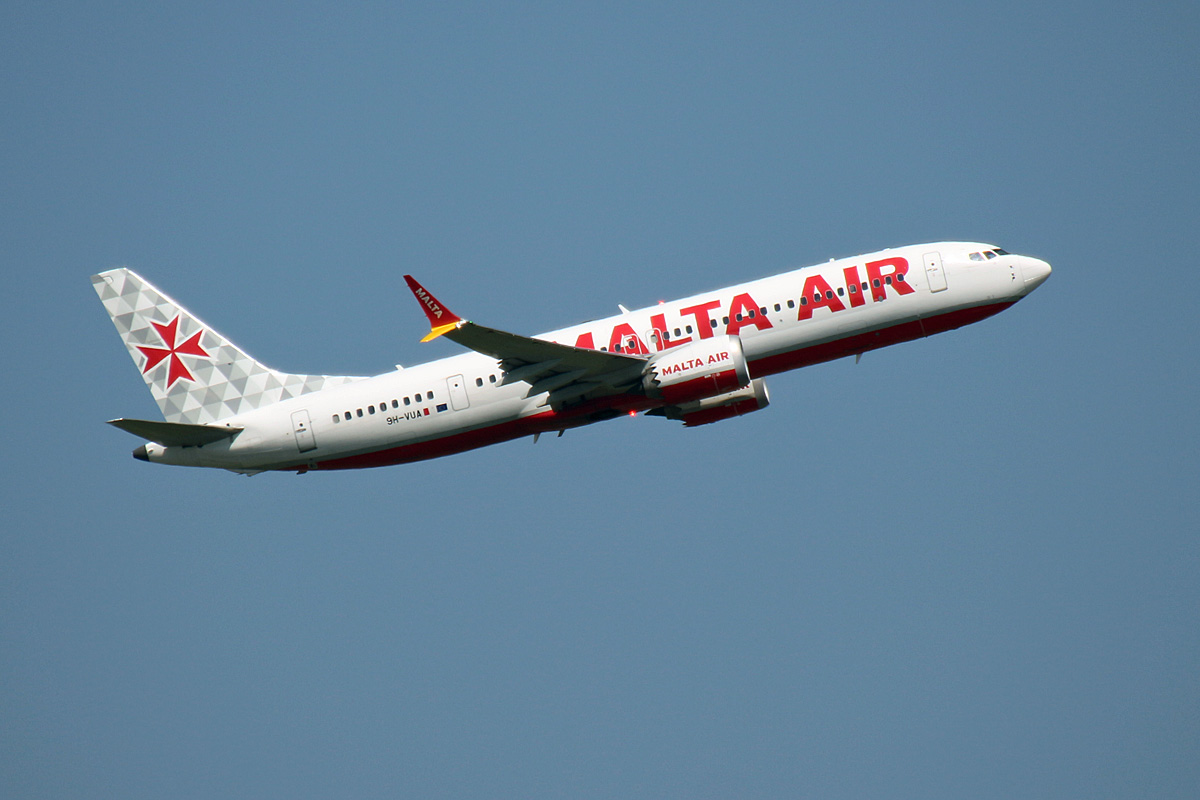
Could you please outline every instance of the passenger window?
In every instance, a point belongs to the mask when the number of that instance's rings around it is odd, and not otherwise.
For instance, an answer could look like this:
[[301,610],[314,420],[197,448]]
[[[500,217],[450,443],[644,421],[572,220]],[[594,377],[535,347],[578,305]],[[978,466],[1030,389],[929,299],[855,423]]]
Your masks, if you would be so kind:
[[843,287],[838,287],[836,291],[837,291],[838,296],[840,297],[844,296],[844,291]]
[[678,338],[682,335],[681,333],[681,329],[677,328],[675,329],[674,330],[673,335]]
[[801,306],[807,306],[808,304],[808,300],[807,296],[805,296],[800,298],[800,302]]
[[375,406],[371,405],[372,406],[368,406],[368,411],[370,415],[374,415],[376,413],[376,409]]
[[351,412],[350,411],[346,411],[344,415],[346,421],[350,421],[352,416]]
[[904,282],[905,280],[905,275],[902,273],[896,275],[896,280],[899,282]]
[[849,286],[849,290],[850,294],[856,294],[857,292],[857,286],[856,284],[852,284]]
[[687,327],[686,325],[686,333],[690,334],[694,332],[692,326],[688,325]]
[[787,302],[787,307],[790,309],[795,307],[795,305],[794,300],[789,299]]
[[777,303],[775,304],[774,305],[774,309],[777,313],[781,311],[781,305]]
[[713,319],[711,321],[710,319],[711,326],[714,330],[718,327],[718,323],[717,320]]
[[879,279],[875,279],[871,282],[873,283],[874,287],[879,288],[881,284],[880,283]]
[[496,376],[494,375],[490,375],[489,377],[489,381],[493,384],[497,383],[496,382]]
[[824,293],[827,299],[832,299],[833,295],[833,294],[832,290],[828,290]]
[[[743,313],[738,313],[736,316],[736,320],[740,322],[743,318]],[[753,311],[749,313],[753,314]]]
[[481,377],[476,379],[476,383],[477,387],[482,387],[483,385],[483,380]]
[[397,409],[399,406],[398,400],[394,399],[391,401],[391,405],[393,409]]
[[340,423],[341,419],[339,414],[334,414],[333,417],[333,421],[335,424]]
[[403,399],[404,405],[407,406],[411,405],[411,398],[407,396],[406,395]]
[[729,318],[730,317],[727,316],[723,317],[723,324],[728,325],[729,323]]
[[359,418],[363,417],[363,411],[361,408],[357,409],[356,410],[356,414]]
[[887,285],[892,285],[893,281],[892,280],[892,276],[885,276],[885,281]]
[[765,316],[767,313],[767,308],[762,306],[759,310],[761,315]]

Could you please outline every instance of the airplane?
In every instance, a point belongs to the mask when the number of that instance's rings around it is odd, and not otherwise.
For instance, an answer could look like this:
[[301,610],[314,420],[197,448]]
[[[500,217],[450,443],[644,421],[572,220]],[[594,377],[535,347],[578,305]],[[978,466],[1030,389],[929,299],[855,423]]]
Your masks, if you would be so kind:
[[422,342],[444,336],[469,352],[371,377],[286,374],[264,366],[133,271],[122,267],[92,276],[93,285],[164,416],[164,421],[118,418],[108,423],[147,441],[132,452],[137,460],[165,464],[217,468],[250,475],[266,471],[305,472],[379,467],[436,458],[518,438],[553,433],[625,415],[656,415],[694,427],[730,419],[768,407],[766,376],[960,328],[1003,311],[1040,286],[1052,272],[1049,263],[983,243],[941,242],[896,248],[828,262],[636,310],[619,306],[621,314],[530,337],[490,328],[458,316],[411,276],[403,276],[431,325]]

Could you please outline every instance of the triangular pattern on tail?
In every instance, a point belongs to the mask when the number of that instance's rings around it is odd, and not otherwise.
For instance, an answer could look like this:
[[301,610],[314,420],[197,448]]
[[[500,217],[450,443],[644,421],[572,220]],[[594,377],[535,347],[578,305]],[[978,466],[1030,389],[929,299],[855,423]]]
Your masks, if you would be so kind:
[[265,367],[130,269],[119,268],[92,276],[94,287],[161,410],[167,422],[204,424],[332,386],[362,379],[349,376],[315,376],[284,373]]

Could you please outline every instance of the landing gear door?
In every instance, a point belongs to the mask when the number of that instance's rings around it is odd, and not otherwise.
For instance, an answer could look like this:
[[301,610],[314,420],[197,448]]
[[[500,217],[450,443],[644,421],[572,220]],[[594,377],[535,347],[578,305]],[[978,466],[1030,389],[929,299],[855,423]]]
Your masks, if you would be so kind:
[[298,449],[301,453],[310,451],[316,449],[315,439],[312,432],[310,419],[307,410],[300,410],[292,413],[293,432]]
[[924,254],[924,265],[931,292],[939,292],[947,289],[947,283],[939,251]]

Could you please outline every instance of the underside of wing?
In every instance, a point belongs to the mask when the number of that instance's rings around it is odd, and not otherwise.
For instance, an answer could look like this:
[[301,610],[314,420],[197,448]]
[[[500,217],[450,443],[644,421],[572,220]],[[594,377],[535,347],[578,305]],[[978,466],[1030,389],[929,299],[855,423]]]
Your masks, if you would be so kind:
[[550,405],[568,404],[590,397],[627,392],[639,384],[646,365],[646,357],[634,354],[621,354],[575,347],[519,335],[476,324],[454,315],[409,275],[405,280],[423,306],[432,327],[424,342],[441,335],[463,346],[496,359],[504,371],[503,383],[527,382],[530,386],[528,396],[549,392]]
[[639,381],[645,365],[644,357],[592,350],[526,337],[490,328],[467,321],[444,335],[456,343],[497,359],[505,373],[505,383],[524,381],[531,384],[531,394],[565,389],[568,385],[590,383],[616,390],[625,388]]

